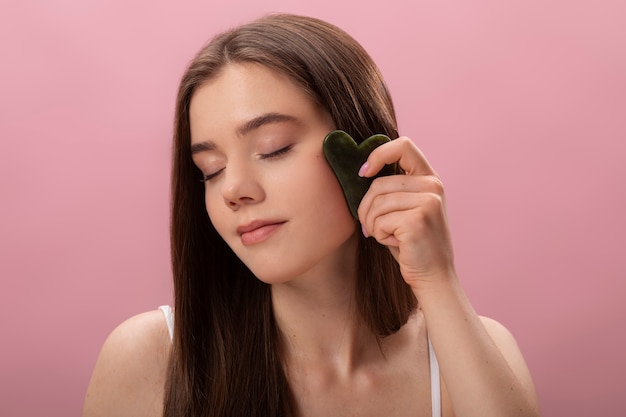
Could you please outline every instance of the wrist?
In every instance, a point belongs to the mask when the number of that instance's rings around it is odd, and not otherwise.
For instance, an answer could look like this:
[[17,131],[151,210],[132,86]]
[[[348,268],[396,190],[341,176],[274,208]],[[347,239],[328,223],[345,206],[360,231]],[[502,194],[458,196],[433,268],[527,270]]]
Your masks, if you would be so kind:
[[435,299],[440,299],[448,295],[455,295],[462,294],[463,292],[461,284],[455,271],[451,269],[446,271],[440,271],[423,278],[418,279],[412,282],[411,285],[412,290],[418,300],[422,303],[422,300]]

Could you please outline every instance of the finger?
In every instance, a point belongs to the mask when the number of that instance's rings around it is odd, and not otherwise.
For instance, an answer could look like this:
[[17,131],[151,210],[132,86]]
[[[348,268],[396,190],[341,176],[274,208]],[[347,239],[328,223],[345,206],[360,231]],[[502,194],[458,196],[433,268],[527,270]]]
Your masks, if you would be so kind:
[[418,194],[412,193],[395,193],[387,196],[379,196],[374,199],[370,208],[367,214],[367,219],[371,218],[376,219],[389,213],[395,212],[408,211],[414,209],[430,212],[438,213],[443,205],[441,197],[435,194],[429,193],[422,193]]
[[400,175],[394,176],[385,176],[376,178],[369,187],[370,194],[384,194],[394,192],[414,192],[412,193],[427,192],[440,195],[444,195],[444,186],[440,178],[434,175],[422,175],[418,176]]
[[376,174],[387,164],[392,164],[397,162],[402,170],[408,175],[436,175],[434,170],[427,161],[423,154],[410,138],[406,137],[400,137],[374,149],[370,154],[366,162],[360,169],[359,174],[364,177],[370,177]]
[[398,222],[402,220],[403,216],[403,212],[391,212],[381,216],[375,217],[369,233],[371,237],[375,238],[377,242],[388,247],[398,248],[399,244],[400,243],[395,235],[398,226]]
[[398,246],[399,235],[397,235],[398,229],[402,227],[416,230],[420,228],[413,229],[417,224],[415,221],[425,220],[427,216],[426,211],[422,205],[427,205],[426,198],[424,194],[412,194],[404,193],[402,194],[395,194],[390,198],[377,198],[374,202],[370,211],[365,214],[362,224],[362,229],[365,236],[374,236],[379,243],[390,246]]
[[361,201],[357,211],[359,219],[363,219],[365,214],[369,212],[375,198],[394,193],[409,193],[413,194],[420,193],[429,193],[437,195],[443,200],[444,196],[443,184],[439,178],[435,176],[415,176],[400,175],[396,176],[389,176],[376,178],[372,183],[368,191]]
[[440,195],[429,193],[395,193],[386,195],[377,195],[372,202],[368,211],[363,211],[363,217],[362,224],[365,230],[371,234],[376,230],[378,220],[392,213],[402,213],[405,219],[398,224],[402,225],[413,224],[413,221],[423,221],[427,219],[435,219],[441,217],[443,211],[443,201]]

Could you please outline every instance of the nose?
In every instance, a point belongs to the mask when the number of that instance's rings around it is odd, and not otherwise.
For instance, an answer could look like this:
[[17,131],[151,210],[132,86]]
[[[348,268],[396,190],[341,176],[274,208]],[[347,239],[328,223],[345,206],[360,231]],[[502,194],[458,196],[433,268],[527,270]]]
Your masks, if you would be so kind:
[[265,198],[265,193],[259,181],[259,177],[251,170],[243,166],[239,167],[234,164],[229,164],[224,173],[224,180],[222,184],[222,194],[226,205],[233,210],[237,210],[243,206],[260,202]]

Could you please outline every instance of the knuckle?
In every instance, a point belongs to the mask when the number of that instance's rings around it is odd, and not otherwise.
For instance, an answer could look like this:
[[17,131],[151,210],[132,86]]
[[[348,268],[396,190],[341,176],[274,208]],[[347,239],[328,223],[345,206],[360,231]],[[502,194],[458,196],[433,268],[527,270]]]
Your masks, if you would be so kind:
[[429,177],[430,179],[431,186],[434,193],[440,195],[444,195],[444,186],[442,181],[439,176],[433,175]]
[[437,211],[442,207],[442,205],[443,201],[441,196],[439,194],[433,193],[427,193],[424,197],[424,205],[428,212]]
[[400,144],[403,148],[408,149],[412,148],[414,146],[414,142],[408,137],[406,136],[402,136],[397,139],[400,143]]

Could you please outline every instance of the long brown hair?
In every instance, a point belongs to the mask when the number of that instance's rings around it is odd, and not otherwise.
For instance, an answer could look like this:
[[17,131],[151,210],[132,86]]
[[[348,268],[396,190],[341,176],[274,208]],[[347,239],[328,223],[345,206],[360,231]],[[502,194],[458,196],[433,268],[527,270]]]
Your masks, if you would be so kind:
[[[319,19],[283,14],[267,16],[219,35],[206,45],[191,62],[181,81],[176,106],[172,184],[171,249],[175,296],[175,320],[174,341],[166,390],[164,413],[166,417],[199,416],[295,416],[294,403],[281,361],[279,331],[274,320],[269,286],[254,277],[250,270],[239,260],[214,229],[206,212],[200,171],[192,164],[190,146],[189,103],[198,86],[232,62],[255,62],[286,75],[329,112],[337,127],[360,139],[380,132],[394,138],[398,136],[393,104],[380,72],[364,49],[344,31]],[[415,298],[401,277],[398,266],[387,249],[372,240],[361,237],[358,245],[356,299],[357,307],[364,321],[377,336],[382,337],[395,333],[406,321],[416,306]]]

